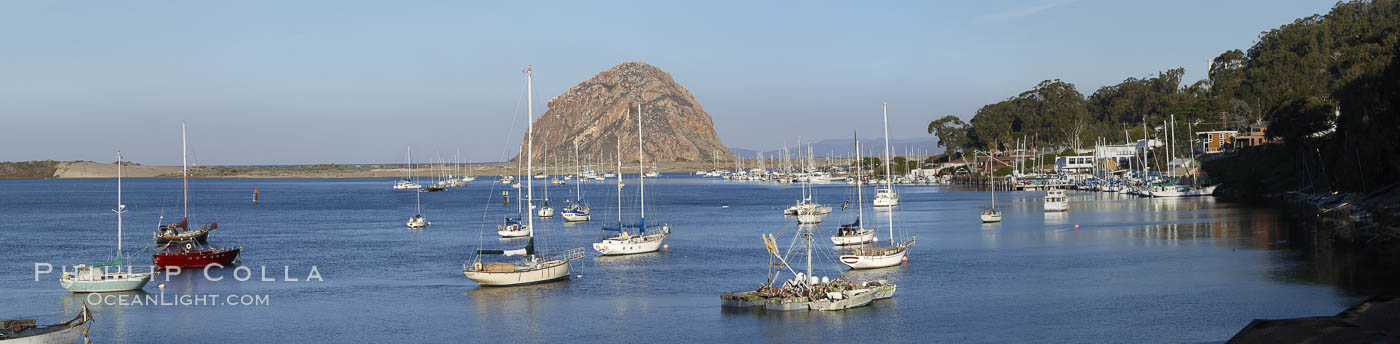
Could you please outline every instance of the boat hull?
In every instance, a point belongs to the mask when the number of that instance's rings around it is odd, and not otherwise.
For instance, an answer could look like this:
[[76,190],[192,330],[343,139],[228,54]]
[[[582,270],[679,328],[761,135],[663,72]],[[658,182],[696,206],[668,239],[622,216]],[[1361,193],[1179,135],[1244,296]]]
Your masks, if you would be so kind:
[[154,234],[153,237],[154,242],[158,245],[165,245],[174,241],[185,241],[192,240],[200,244],[206,244],[209,232],[208,230],[200,229],[195,229],[194,231],[181,233],[175,233],[167,234],[159,231]]
[[644,235],[640,240],[618,240],[608,239],[598,243],[593,243],[593,247],[596,251],[605,256],[626,255],[655,252],[659,251],[667,235],[665,234]]
[[213,264],[218,264],[224,266],[231,266],[239,255],[241,248],[234,248],[230,249],[210,249],[187,252],[164,252],[153,255],[153,264],[159,267],[204,267]]
[[61,286],[73,293],[90,293],[113,292],[136,290],[142,289],[148,283],[152,276],[150,273],[141,273],[137,274],[129,274],[121,278],[96,280],[82,280],[74,278],[60,280]]
[[853,254],[840,256],[840,261],[853,269],[869,269],[889,267],[900,265],[907,252],[907,248],[901,248],[896,250],[891,250],[891,252],[886,254]]
[[982,223],[996,223],[1001,222],[1002,218],[1000,214],[991,215],[987,214],[980,215]]
[[465,276],[483,286],[514,286],[565,280],[570,279],[570,265],[561,260],[547,262],[544,267],[524,271],[502,272],[493,272],[464,270]]
[[855,234],[846,236],[833,236],[830,238],[834,244],[839,246],[854,245],[858,245],[877,241],[876,232],[872,229],[862,229]]
[[[1,340],[0,342],[7,344],[72,344],[78,339],[82,337],[86,324],[82,325],[63,329],[56,331],[30,336]],[[54,327],[60,325],[50,325]]]
[[578,213],[565,211],[560,213],[566,222],[585,222],[590,221],[590,215],[585,213]]

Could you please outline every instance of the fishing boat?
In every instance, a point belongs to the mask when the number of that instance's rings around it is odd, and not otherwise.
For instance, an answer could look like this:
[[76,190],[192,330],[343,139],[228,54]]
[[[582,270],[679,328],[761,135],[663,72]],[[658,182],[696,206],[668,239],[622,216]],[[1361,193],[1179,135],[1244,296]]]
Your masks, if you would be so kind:
[[[833,243],[838,246],[855,245],[859,245],[874,242],[877,240],[876,230],[872,228],[866,228],[861,226],[863,218],[863,193],[861,185],[855,185],[857,196],[857,217],[855,221],[847,224],[839,224],[837,233],[830,238]],[[860,156],[860,150],[858,138],[856,139],[855,150],[857,158]],[[858,167],[855,171],[858,179],[862,169]]]
[[[588,205],[584,203],[581,193],[582,178],[576,184],[576,198],[561,210],[561,214],[566,222],[585,222],[590,220],[590,209]],[[583,175],[578,170],[582,168],[579,164],[578,144],[576,140],[574,143],[576,163],[576,174]]]
[[[584,254],[582,248],[569,249],[558,255],[540,255],[535,251],[533,227],[533,217],[525,216],[528,240],[524,248],[509,250],[487,250],[479,247],[470,263],[463,262],[463,272],[465,276],[483,286],[508,286],[538,283],[560,280],[568,280],[570,276],[570,261],[583,258]],[[527,132],[527,149],[525,157],[527,161],[527,175],[532,174],[533,122],[532,102],[527,101],[528,115],[527,123],[531,124]],[[508,262],[494,261],[484,261],[482,256],[520,256],[518,260]],[[527,99],[532,99],[532,71],[528,67],[525,71],[527,78]],[[527,183],[527,193],[526,202],[533,202],[532,183]]]
[[183,204],[183,217],[180,222],[172,224],[158,224],[158,229],[153,235],[153,241],[158,245],[165,245],[175,241],[195,241],[202,244],[206,242],[209,232],[218,228],[217,221],[195,229],[190,229],[188,222],[189,216],[189,199],[188,178],[187,147],[185,133],[185,124],[182,120],[182,172]]
[[[793,244],[800,240],[805,243],[806,261],[806,272],[797,272],[779,248],[774,235],[770,234],[762,236],[770,258],[768,279],[754,291],[726,292],[721,295],[721,306],[727,308],[750,309],[760,309],[766,311],[836,311],[867,306],[879,299],[891,298],[895,293],[897,286],[887,280],[852,281],[840,276],[834,279],[815,276],[812,270],[814,226],[800,226]],[[777,280],[784,271],[789,272],[794,278],[782,281]],[[796,249],[789,248],[788,255]]]
[[[605,233],[618,232],[614,235],[609,235],[599,242],[593,243],[592,248],[603,255],[623,255],[654,252],[659,251],[664,241],[669,235],[672,227],[668,224],[648,226],[645,219],[645,176],[643,172],[644,150],[642,143],[642,114],[640,103],[637,108],[638,118],[639,150],[639,172],[638,176],[640,215],[637,224],[624,224],[622,217],[622,196],[623,192],[622,175],[618,175],[618,227],[601,227]],[[618,160],[618,171],[621,171],[621,156]],[[617,152],[621,152],[619,137]]]
[[155,235],[157,243],[162,245],[153,256],[153,263],[159,267],[203,267],[210,264],[230,265],[238,257],[242,247],[218,248],[207,247],[205,242],[194,238],[186,239],[169,239],[173,236],[178,237],[200,230],[207,232],[217,228],[217,223],[212,223],[198,230],[188,230],[189,209],[188,174],[186,128],[185,124],[182,120],[182,161],[184,180],[183,185],[184,207],[184,217],[178,226],[187,229],[183,232],[163,229]]
[[[879,207],[883,208],[897,206],[899,201],[899,196],[895,191],[892,183],[894,178],[891,172],[890,163],[885,163],[886,169],[884,179],[886,185],[882,188],[877,188],[874,199],[872,203],[874,207]],[[890,162],[889,149],[888,119],[887,112],[887,104],[882,104],[882,109],[884,124],[885,148],[884,157],[884,161]]]
[[82,308],[76,316],[70,320],[53,325],[37,326],[36,320],[0,320],[0,343],[9,344],[71,344],[81,337],[87,342],[86,338],[89,324],[93,319],[92,315],[85,303]]
[[1065,191],[1060,189],[1048,189],[1043,201],[1044,203],[1044,210],[1047,212],[1058,212],[1067,211],[1069,207]]
[[[75,271],[71,275],[65,271],[60,281],[61,287],[76,293],[124,291],[142,289],[149,281],[154,273],[149,272],[139,273],[131,271],[122,271],[123,261],[122,239],[123,227],[122,215],[126,212],[122,197],[122,156],[119,151],[117,157],[117,208],[113,210],[117,215],[117,248],[115,256],[112,261],[96,264],[80,264],[74,266]],[[107,271],[112,267],[117,271]]]
[[[988,166],[989,172],[990,189],[989,193],[991,197],[991,203],[990,208],[983,211],[979,217],[983,223],[999,223],[1002,219],[1002,212],[996,208],[995,196],[996,186],[994,173],[991,172],[991,153],[988,154],[989,160]],[[974,161],[976,161],[976,153],[974,153]]]

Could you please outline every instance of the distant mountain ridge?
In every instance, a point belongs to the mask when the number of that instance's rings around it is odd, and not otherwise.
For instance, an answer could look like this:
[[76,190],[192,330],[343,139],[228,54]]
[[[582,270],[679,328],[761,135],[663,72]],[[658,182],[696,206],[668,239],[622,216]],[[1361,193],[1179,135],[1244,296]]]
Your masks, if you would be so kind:
[[[916,138],[890,139],[891,156],[900,156],[908,154],[938,154],[943,152],[942,148],[936,145],[936,138]],[[854,154],[854,140],[848,139],[826,139],[810,143],[814,156],[820,157],[828,155],[839,157],[850,156]],[[882,148],[885,142],[882,138],[862,138],[861,143],[861,153],[865,156],[877,156],[883,154]],[[754,159],[759,150],[740,148],[729,148],[742,159]],[[782,148],[761,151],[766,159],[781,157]],[[788,146],[789,154],[796,154],[797,144],[793,143]],[[804,143],[803,150],[807,149]]]

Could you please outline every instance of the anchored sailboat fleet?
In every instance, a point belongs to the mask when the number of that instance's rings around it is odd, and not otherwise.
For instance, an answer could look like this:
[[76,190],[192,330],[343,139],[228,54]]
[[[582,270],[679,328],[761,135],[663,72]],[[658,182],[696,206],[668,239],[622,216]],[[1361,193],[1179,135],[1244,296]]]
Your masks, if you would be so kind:
[[[604,255],[622,255],[655,252],[659,250],[670,233],[671,228],[669,224],[650,226],[646,225],[644,154],[644,147],[642,143],[642,121],[643,117],[640,103],[637,107],[638,123],[638,136],[639,151],[638,174],[640,215],[637,223],[631,225],[623,223],[622,214],[622,193],[623,189],[620,156],[618,160],[618,227],[601,227],[604,232],[617,232],[617,234],[606,237],[602,241],[593,244],[594,250]],[[618,150],[620,155],[620,137],[618,143]]]
[[[532,216],[524,216],[526,229],[523,231],[529,240],[523,248],[509,250],[499,249],[491,250],[479,248],[470,263],[463,263],[463,272],[466,277],[484,286],[510,286],[570,279],[571,262],[584,256],[582,248],[573,248],[554,256],[541,255],[536,252]],[[528,67],[524,72],[527,78],[527,114],[529,126],[527,130],[527,149],[523,158],[526,159],[526,176],[532,175],[533,135],[532,70]],[[525,201],[533,206],[533,185],[527,178],[525,185],[527,193]],[[513,261],[485,261],[484,256],[522,257]]]

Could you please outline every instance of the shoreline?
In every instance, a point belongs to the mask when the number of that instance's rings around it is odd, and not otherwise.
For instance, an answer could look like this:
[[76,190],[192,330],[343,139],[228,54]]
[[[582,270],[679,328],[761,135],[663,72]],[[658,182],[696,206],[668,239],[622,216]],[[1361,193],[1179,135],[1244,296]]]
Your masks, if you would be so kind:
[[[241,165],[231,166],[213,165],[190,166],[189,171],[191,178],[251,178],[324,179],[357,178],[401,178],[409,176],[409,169],[403,164],[363,164],[351,165],[329,164],[308,165]],[[27,161],[23,162],[0,162],[0,179],[31,179],[116,178],[116,163],[100,163],[88,161]],[[511,162],[479,163],[441,167],[417,165],[412,170],[414,176],[429,176],[446,173],[455,176],[472,176],[486,178],[507,175],[519,175],[519,169]],[[180,178],[182,166],[150,166],[128,163],[123,170],[123,178]],[[665,173],[692,172],[698,170],[706,170],[716,167],[712,163],[692,162],[658,162],[652,165],[658,172]],[[555,171],[549,175],[565,175],[574,174],[575,170],[572,165],[565,168],[544,169],[539,166],[534,167],[536,174]],[[639,169],[634,160],[630,166],[625,161],[621,169],[623,173],[635,174]],[[581,167],[584,171],[591,168],[601,172],[614,170],[616,165]],[[755,162],[746,160],[745,165],[753,166]]]

